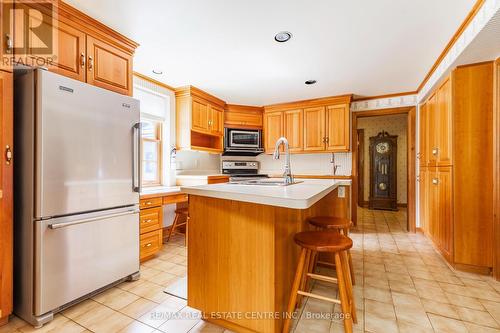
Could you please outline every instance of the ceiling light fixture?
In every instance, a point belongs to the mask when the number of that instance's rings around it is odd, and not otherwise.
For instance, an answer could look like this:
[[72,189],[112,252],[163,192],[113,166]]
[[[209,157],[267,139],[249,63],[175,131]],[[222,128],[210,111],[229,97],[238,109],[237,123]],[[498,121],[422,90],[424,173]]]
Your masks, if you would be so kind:
[[282,32],[277,33],[274,38],[275,40],[276,41],[281,43],[286,42],[292,38],[292,34],[290,32],[286,31],[282,31]]
[[154,70],[156,69],[152,70],[153,73],[157,75],[162,75],[163,73],[163,71],[159,70]]
[[314,80],[309,80],[305,81],[305,84],[308,85],[312,85],[316,83],[318,81]]

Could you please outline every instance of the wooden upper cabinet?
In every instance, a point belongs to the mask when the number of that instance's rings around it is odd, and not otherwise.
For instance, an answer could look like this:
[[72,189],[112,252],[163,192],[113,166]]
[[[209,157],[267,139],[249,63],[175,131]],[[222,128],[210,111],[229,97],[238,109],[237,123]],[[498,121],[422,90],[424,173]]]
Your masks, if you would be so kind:
[[428,130],[427,119],[427,105],[428,104],[424,103],[420,105],[419,112],[419,122],[420,126],[419,139],[419,150],[418,155],[419,163],[420,167],[427,166],[427,150],[428,152],[427,143],[427,134]]
[[437,113],[437,97],[434,93],[429,99],[427,103],[427,151],[423,153],[426,157],[426,164],[429,166],[435,166],[437,161],[438,149],[438,135],[437,131],[439,127],[439,119]]
[[304,109],[304,151],[320,151],[325,149],[326,141],[325,128],[326,130],[326,118],[325,107],[321,106],[321,107],[308,108]]
[[284,133],[283,126],[283,112],[279,111],[280,112],[273,112],[265,113],[264,118],[264,140],[265,152],[272,153],[274,150],[276,142]]
[[123,94],[128,95],[132,95],[132,56],[109,44],[103,42],[90,36],[87,36],[87,82],[93,85],[97,86]]
[[71,78],[84,82],[86,81],[86,35],[85,33],[62,22],[58,22],[55,31],[54,49],[55,59],[51,66],[48,67],[49,70]]
[[224,120],[223,119],[224,113],[224,109],[220,107],[218,107],[214,105],[210,105],[209,122],[210,133],[214,135],[223,135]]
[[224,113],[224,124],[226,127],[235,128],[262,129],[263,125],[263,108],[259,107],[246,106],[238,105],[226,105],[226,109]]
[[302,151],[304,146],[303,141],[304,136],[303,135],[304,126],[303,119],[303,110],[289,110],[283,112],[284,122],[284,136],[288,139],[290,152],[298,152]]
[[210,131],[209,127],[210,111],[209,106],[207,102],[197,98],[193,98],[192,103],[192,119],[191,128],[192,130],[204,133],[209,133]]
[[192,86],[187,86],[175,89],[176,103],[176,148],[179,150],[195,150],[219,153],[223,151],[224,110],[226,103],[218,98]]
[[437,157],[436,164],[439,166],[447,166],[452,165],[452,88],[452,81],[448,78],[440,87],[437,92],[437,105],[436,114],[438,127],[435,129],[436,135]]
[[326,142],[326,149],[329,151],[349,151],[350,147],[350,109],[349,104],[345,104],[341,105],[337,105],[327,106],[326,117],[327,127],[326,131],[327,135]]

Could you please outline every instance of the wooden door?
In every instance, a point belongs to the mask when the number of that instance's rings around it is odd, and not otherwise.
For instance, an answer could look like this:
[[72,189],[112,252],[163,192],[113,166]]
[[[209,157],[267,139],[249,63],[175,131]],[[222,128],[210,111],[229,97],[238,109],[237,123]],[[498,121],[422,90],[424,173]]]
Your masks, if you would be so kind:
[[442,253],[449,262],[452,262],[453,252],[453,217],[452,194],[452,167],[439,167],[437,173],[439,197],[438,198],[438,214],[439,232],[438,232],[440,248]]
[[12,50],[10,46],[12,41],[13,43],[12,37],[10,33],[10,29],[8,20],[4,19],[4,15],[8,14],[4,12],[4,5],[5,1],[0,1],[0,19],[1,17],[0,26],[0,70],[12,71],[12,67],[9,60],[12,55]]
[[325,133],[326,125],[326,116],[325,107],[315,107],[313,108],[308,108],[304,109],[304,151],[324,151],[326,144],[326,137]]
[[304,139],[303,130],[304,126],[303,119],[303,110],[291,110],[283,112],[284,120],[284,136],[288,139],[290,152],[298,152],[303,151],[304,146],[303,143],[303,137]]
[[49,70],[68,77],[84,82],[86,81],[86,34],[62,22],[56,22],[56,26],[54,29],[54,49],[55,59],[51,66],[47,66]]
[[451,80],[448,78],[437,91],[437,110],[436,108],[438,129],[436,134],[437,148],[437,159],[436,164],[439,166],[447,166],[452,165],[452,89]]
[[264,145],[266,153],[272,153],[274,150],[276,142],[284,133],[283,126],[283,112],[279,111],[280,112],[273,112],[265,113],[264,118]]
[[427,143],[426,145],[427,151],[423,153],[425,154],[428,166],[435,166],[437,161],[438,147],[438,136],[439,122],[438,124],[439,119],[437,115],[437,98],[435,93],[429,99],[427,103],[427,124],[426,128],[427,132]]
[[121,50],[109,44],[103,42],[91,36],[87,35],[87,65],[87,82],[93,85],[120,93],[126,95],[132,95],[132,56]]
[[0,322],[4,322],[12,311],[13,283],[13,224],[12,220],[13,208],[13,167],[12,163],[13,139],[13,74],[8,72],[0,71],[0,149],[1,153],[0,162]]
[[198,132],[206,133],[210,133],[210,107],[206,101],[200,99],[194,98],[192,100],[192,111],[191,109],[192,114],[191,129]]
[[427,142],[428,125],[427,122],[427,103],[420,104],[419,113],[419,122],[420,126],[419,139],[419,150],[418,154],[419,164],[422,167],[427,166],[427,149],[428,151]]
[[436,245],[440,246],[439,241],[439,220],[438,222],[439,214],[439,206],[438,202],[439,196],[438,177],[437,172],[434,167],[428,171],[426,184],[428,197],[427,198],[427,206],[428,212],[427,217],[428,221],[428,233],[432,240]]
[[[51,20],[44,20],[39,28],[37,28],[37,34],[47,35],[51,34],[53,44],[52,55],[41,55],[25,44],[25,52],[33,58],[35,63],[61,75],[84,82],[86,81],[86,34],[83,32],[58,20],[55,17]],[[39,13],[38,10],[44,10],[36,5],[36,3],[17,4],[18,9],[22,9],[25,16],[24,20],[38,19],[35,17],[30,17],[30,13]],[[28,10],[33,6],[37,11]],[[45,13],[45,15],[52,15],[52,13]]]
[[335,152],[336,151],[345,152],[350,150],[350,110],[348,104],[327,106],[326,127],[326,150]]
[[211,134],[218,135],[223,135],[223,128],[224,124],[223,117],[224,112],[223,108],[217,107],[219,106],[209,105],[210,111],[209,126]]
[[429,211],[428,202],[428,179],[427,181],[428,175],[428,171],[426,167],[421,167],[418,179],[419,185],[419,209],[420,227],[424,232],[428,232],[428,215]]

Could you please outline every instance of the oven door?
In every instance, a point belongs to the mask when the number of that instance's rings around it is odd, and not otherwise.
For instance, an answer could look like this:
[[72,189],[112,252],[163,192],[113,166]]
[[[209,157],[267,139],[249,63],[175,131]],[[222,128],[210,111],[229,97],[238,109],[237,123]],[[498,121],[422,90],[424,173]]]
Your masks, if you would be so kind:
[[234,130],[229,130],[229,148],[260,148],[260,131],[256,131]]

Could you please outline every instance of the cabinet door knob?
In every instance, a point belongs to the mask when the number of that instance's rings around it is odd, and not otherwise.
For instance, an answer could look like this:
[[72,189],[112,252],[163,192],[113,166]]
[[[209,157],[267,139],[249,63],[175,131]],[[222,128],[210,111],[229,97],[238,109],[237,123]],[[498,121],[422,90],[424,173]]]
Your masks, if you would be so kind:
[[88,57],[89,62],[88,64],[88,68],[91,72],[93,69],[93,57],[91,56]]
[[5,150],[5,160],[7,165],[10,165],[12,161],[13,155],[11,148],[9,145],[6,145]]
[[7,53],[12,53],[13,47],[13,40],[10,35],[11,34],[7,34],[5,35],[6,41],[6,49]]
[[432,150],[432,154],[435,156],[437,156],[439,151],[439,149],[437,148],[433,148]]
[[437,185],[439,184],[439,179],[437,178],[433,178],[432,180],[432,184]]

